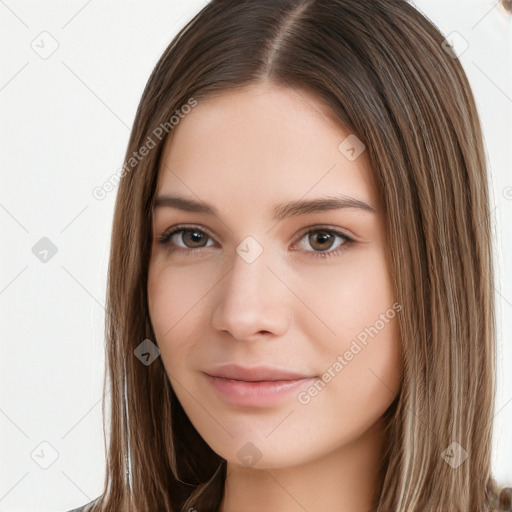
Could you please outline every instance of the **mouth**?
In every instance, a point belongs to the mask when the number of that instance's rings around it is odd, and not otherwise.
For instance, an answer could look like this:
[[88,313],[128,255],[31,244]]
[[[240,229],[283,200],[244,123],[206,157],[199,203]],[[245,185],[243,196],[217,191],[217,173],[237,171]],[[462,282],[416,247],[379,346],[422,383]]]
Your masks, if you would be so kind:
[[232,405],[255,407],[272,405],[289,397],[303,387],[311,384],[317,377],[311,376],[281,368],[264,366],[252,367],[244,367],[236,365],[225,365],[204,373],[208,382],[224,401]]
[[313,377],[301,373],[278,367],[264,366],[244,366],[233,364],[219,366],[205,373],[211,376],[225,379],[249,382],[291,381],[299,380]]

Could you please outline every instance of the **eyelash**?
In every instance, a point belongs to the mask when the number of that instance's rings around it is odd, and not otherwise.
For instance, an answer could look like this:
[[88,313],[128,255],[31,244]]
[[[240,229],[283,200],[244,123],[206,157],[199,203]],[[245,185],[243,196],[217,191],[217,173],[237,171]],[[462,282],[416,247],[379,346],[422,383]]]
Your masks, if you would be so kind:
[[[315,258],[323,258],[340,255],[346,251],[350,245],[356,242],[345,234],[335,229],[321,226],[314,226],[301,233],[294,245],[299,242],[308,234],[318,232],[324,232],[339,237],[345,241],[334,250],[320,251],[305,251]],[[162,245],[167,245],[170,251],[178,251],[183,253],[187,256],[200,253],[202,249],[206,249],[209,247],[201,247],[194,249],[185,249],[181,247],[176,248],[172,248],[169,242],[173,235],[180,232],[193,231],[197,231],[207,235],[211,240],[213,237],[206,229],[191,225],[178,225],[165,230],[158,238],[158,243]]]

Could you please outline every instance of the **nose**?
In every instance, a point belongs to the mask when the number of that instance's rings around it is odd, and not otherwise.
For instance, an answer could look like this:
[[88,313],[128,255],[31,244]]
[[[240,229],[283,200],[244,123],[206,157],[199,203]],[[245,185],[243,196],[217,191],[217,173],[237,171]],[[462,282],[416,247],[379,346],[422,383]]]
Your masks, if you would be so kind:
[[242,341],[260,340],[263,335],[267,337],[282,336],[289,330],[292,315],[286,293],[287,289],[267,266],[266,250],[259,257],[251,263],[246,262],[242,257],[235,255],[233,267],[217,286],[218,294],[212,316],[212,325],[215,330],[229,332],[235,339]]

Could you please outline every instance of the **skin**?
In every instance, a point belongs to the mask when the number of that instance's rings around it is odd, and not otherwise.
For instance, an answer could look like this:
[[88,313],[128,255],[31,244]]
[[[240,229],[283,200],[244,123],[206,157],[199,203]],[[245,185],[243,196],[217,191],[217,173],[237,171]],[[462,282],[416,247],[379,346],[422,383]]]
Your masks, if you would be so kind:
[[[364,329],[374,325],[395,303],[386,258],[386,239],[382,212],[365,152],[352,162],[337,148],[350,133],[334,122],[319,102],[304,92],[262,82],[201,101],[174,129],[162,156],[156,194],[177,194],[209,203],[218,210],[218,216],[165,207],[155,208],[148,286],[150,316],[162,360],[174,390],[188,417],[209,446],[229,463],[221,512],[238,512],[278,510],[282,512],[339,510],[349,512],[368,511],[374,504],[378,468],[383,448],[382,416],[398,393],[402,371],[397,313],[371,338],[349,362],[344,355]],[[217,364],[230,362],[246,365],[267,364],[313,376],[322,376],[330,367],[333,378],[307,403],[300,403],[297,391],[276,403],[262,407],[234,405],[224,400],[203,374]],[[314,199],[336,193],[347,195],[373,206],[376,212],[350,207],[304,214],[277,221],[272,219],[273,206],[291,201]],[[180,225],[201,230],[199,239],[176,234],[165,246],[157,238],[170,227]],[[235,250],[250,235],[264,251],[250,264]],[[236,453],[250,441],[249,452],[261,457],[254,466],[246,463]],[[350,244],[336,234],[321,241],[322,229],[329,227],[355,240]],[[339,372],[332,369],[339,355],[346,363]]]

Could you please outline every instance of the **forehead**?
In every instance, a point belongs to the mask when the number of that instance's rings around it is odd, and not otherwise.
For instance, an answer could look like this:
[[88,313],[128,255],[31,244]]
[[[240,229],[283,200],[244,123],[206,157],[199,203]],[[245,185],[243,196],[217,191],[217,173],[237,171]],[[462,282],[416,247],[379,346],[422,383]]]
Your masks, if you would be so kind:
[[355,159],[347,157],[347,146],[356,144],[357,153],[362,149],[354,135],[335,122],[320,102],[303,91],[263,83],[259,83],[202,100],[173,130],[162,155],[156,193],[179,192],[222,204],[227,199],[247,208],[257,201],[260,211],[267,199],[269,204],[311,196],[340,193],[352,196],[369,203],[377,204],[377,197],[365,152]]

